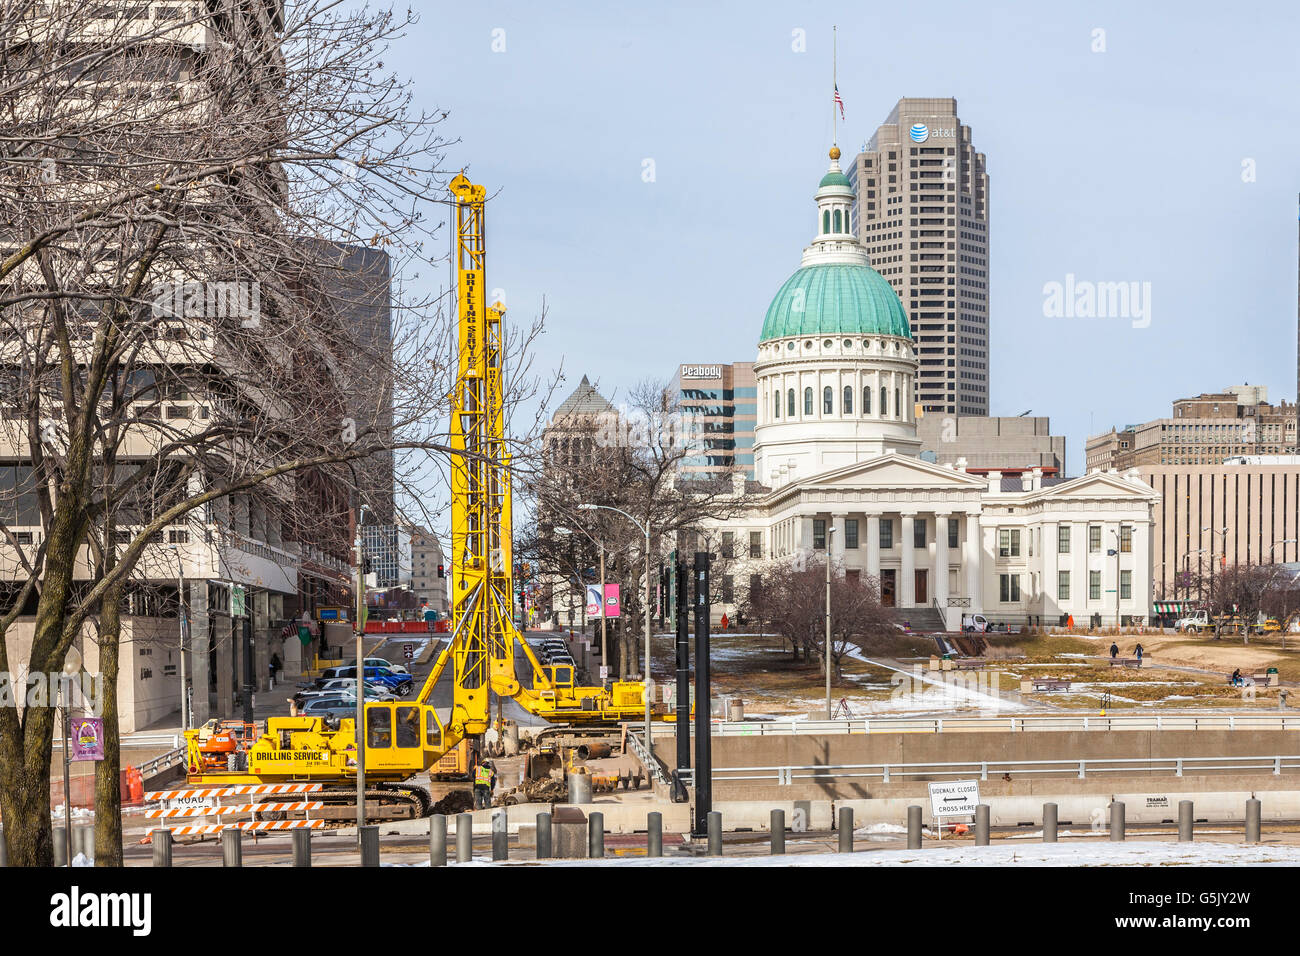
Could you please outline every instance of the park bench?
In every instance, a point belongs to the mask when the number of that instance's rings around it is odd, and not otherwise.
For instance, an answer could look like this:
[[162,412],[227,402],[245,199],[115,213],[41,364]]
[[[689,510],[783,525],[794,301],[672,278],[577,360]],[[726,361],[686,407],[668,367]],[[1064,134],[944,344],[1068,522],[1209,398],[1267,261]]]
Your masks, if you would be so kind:
[[1109,658],[1109,664],[1113,667],[1118,666],[1140,668],[1143,662],[1143,658],[1128,658],[1116,657],[1114,658]]
[[1032,684],[1036,692],[1051,691],[1069,691],[1071,684],[1071,680],[1056,678],[1036,678],[1032,680]]
[[984,658],[958,658],[954,660],[955,668],[963,670],[971,670],[983,668],[985,662]]

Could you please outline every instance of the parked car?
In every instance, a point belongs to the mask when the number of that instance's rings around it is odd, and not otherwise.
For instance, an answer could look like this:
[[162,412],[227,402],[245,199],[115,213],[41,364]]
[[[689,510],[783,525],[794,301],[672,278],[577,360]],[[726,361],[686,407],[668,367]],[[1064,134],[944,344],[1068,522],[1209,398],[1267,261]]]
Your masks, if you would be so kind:
[[368,657],[363,659],[365,667],[375,667],[386,668],[398,674],[409,674],[408,668],[404,665],[391,663],[385,659],[374,657]]
[[307,701],[300,710],[300,715],[332,718],[351,717],[355,716],[356,708],[355,699],[351,699],[340,696],[324,696]]
[[[379,683],[386,687],[392,692],[404,697],[413,688],[413,678],[408,674],[394,672],[388,668],[374,667],[365,667],[364,672],[365,681]],[[354,678],[356,673],[355,665],[328,669],[323,676],[334,678]]]
[[[320,687],[311,687],[298,691],[293,698],[295,705],[301,710],[306,701],[322,697],[340,696],[355,697],[355,678],[333,678],[324,681]],[[365,685],[365,696],[367,700],[392,700],[399,699],[382,684],[367,681]]]

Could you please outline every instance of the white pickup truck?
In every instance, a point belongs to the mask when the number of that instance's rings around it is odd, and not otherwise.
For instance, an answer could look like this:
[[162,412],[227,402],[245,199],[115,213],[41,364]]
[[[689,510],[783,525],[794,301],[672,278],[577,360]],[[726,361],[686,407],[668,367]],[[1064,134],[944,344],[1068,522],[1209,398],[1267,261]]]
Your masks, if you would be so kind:
[[1212,625],[1208,617],[1208,612],[1204,609],[1194,611],[1189,615],[1176,620],[1174,626],[1176,631],[1182,633],[1198,633],[1202,631],[1211,629]]

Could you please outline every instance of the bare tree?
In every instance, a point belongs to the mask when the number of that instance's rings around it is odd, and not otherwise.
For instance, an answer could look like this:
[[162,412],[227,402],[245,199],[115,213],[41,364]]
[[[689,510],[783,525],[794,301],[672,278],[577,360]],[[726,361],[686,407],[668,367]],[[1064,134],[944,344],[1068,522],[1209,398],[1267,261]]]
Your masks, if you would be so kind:
[[[527,487],[538,520],[531,545],[541,561],[553,561],[552,569],[563,566],[558,554],[573,544],[555,541],[554,527],[563,526],[605,546],[607,581],[620,583],[621,601],[617,672],[623,678],[639,670],[639,641],[643,639],[645,601],[654,602],[659,560],[686,535],[743,514],[753,500],[742,479],[703,480],[684,477],[686,459],[700,453],[698,426],[680,412],[665,382],[644,381],[633,388],[622,409],[565,423],[559,430],[566,442],[558,456],[554,451],[528,478]],[[645,581],[646,551],[643,528],[650,526],[650,582]],[[581,503],[618,508],[632,519],[612,511],[578,509]]]
[[[444,113],[415,111],[410,87],[384,68],[383,51],[409,21],[386,12],[350,11],[326,0],[288,4],[228,1],[175,6],[0,0],[0,350],[0,452],[15,465],[0,526],[11,587],[0,621],[0,671],[11,672],[24,645],[28,674],[58,674],[74,642],[97,639],[106,676],[114,678],[121,607],[134,579],[161,563],[159,537],[170,528],[230,538],[261,524],[288,544],[348,559],[350,505],[374,491],[356,470],[365,462],[396,455],[399,496],[445,448],[446,401],[451,382],[447,319],[436,301],[395,289],[392,340],[377,345],[359,326],[337,284],[358,248],[383,251],[409,279],[437,254]],[[54,709],[0,706],[0,806],[10,861],[17,865],[48,865],[52,857],[49,791]],[[117,812],[117,727],[107,712],[108,758],[99,769],[98,853],[104,863],[121,859]]]
[[[810,661],[814,654],[824,661],[826,652],[826,557],[822,555],[803,562],[775,561],[770,563],[750,591],[748,600],[751,613],[764,621],[790,645],[793,660]],[[843,659],[855,642],[867,636],[888,632],[893,625],[879,602],[875,582],[869,579],[851,578],[838,572],[832,567],[830,590],[831,614],[831,658],[834,671],[839,675]]]

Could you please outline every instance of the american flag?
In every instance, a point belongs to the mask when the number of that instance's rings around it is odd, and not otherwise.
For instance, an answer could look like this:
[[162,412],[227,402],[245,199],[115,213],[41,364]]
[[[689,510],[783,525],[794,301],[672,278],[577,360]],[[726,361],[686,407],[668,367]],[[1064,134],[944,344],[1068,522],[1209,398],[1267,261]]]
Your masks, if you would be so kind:
[[839,93],[837,83],[834,92],[834,101],[839,107],[842,119],[845,119],[844,108],[843,101]]

